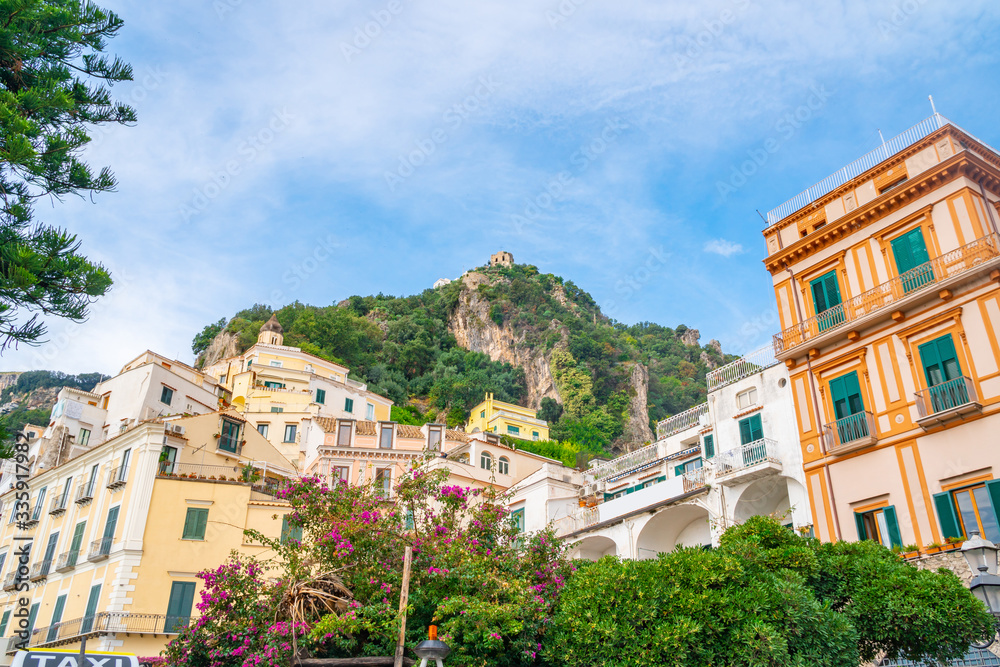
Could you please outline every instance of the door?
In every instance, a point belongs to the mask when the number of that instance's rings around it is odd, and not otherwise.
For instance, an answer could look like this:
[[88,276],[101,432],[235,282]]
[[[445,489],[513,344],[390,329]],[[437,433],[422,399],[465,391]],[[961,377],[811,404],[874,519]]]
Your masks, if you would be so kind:
[[917,228],[893,240],[891,244],[898,273],[902,280],[904,293],[908,293],[934,281],[934,277],[921,228]]
[[864,414],[864,405],[862,400],[857,372],[856,371],[831,380],[829,385],[836,423],[837,433],[841,444],[868,437],[869,433],[868,424]]
[[82,545],[85,530],[86,522],[82,521],[77,524],[75,528],[70,547],[68,558],[67,565],[73,566],[77,563]]
[[763,438],[761,415],[757,413],[739,422],[743,465],[752,466],[766,459],[766,448]]
[[116,506],[109,510],[104,532],[100,546],[100,553],[105,555],[109,553],[115,535],[120,506]]
[[841,299],[835,271],[832,271],[810,282],[814,301],[815,311],[818,317],[818,331],[823,331],[844,322],[844,309],[840,307]]
[[163,446],[159,459],[159,474],[173,474],[176,460],[177,450],[176,448],[169,446]]
[[55,641],[59,634],[59,625],[63,612],[67,596],[64,594],[57,598],[53,612],[52,618],[46,639],[47,642]]
[[98,584],[91,587],[84,617],[81,623],[81,633],[88,633],[94,629],[94,623],[101,591],[101,585]]
[[970,402],[951,334],[949,334],[918,346],[922,364],[924,368],[930,402],[933,412],[939,412]]
[[59,533],[57,532],[50,535],[45,551],[43,559],[43,574],[47,574],[51,570],[53,559],[55,558],[55,554]]
[[164,633],[177,633],[179,629],[187,624],[190,618],[196,584],[192,582],[174,582],[171,587]]
[[27,634],[30,643],[33,632],[40,604],[37,602],[31,605],[29,613],[27,629]]

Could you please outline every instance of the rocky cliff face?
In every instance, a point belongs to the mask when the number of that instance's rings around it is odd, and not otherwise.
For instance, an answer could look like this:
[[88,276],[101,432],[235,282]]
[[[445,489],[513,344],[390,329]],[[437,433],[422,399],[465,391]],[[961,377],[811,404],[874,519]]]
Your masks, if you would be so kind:
[[[448,326],[460,346],[466,349],[487,354],[493,361],[503,361],[524,368],[528,391],[527,407],[538,410],[542,398],[547,397],[562,402],[551,374],[548,354],[536,349],[530,349],[520,344],[524,342],[524,335],[518,336],[510,328],[499,326],[489,318],[489,303],[481,299],[477,291],[478,286],[488,281],[487,276],[472,271],[462,278],[464,286],[458,304],[450,318]],[[552,321],[552,328],[561,328],[557,321]],[[564,331],[562,345],[567,338]]]
[[211,365],[221,359],[227,358],[239,354],[238,343],[238,337],[235,333],[231,333],[224,330],[217,335],[201,357],[204,361],[202,367]]
[[649,424],[648,401],[649,371],[642,363],[633,364],[630,380],[631,387],[634,393],[629,404],[629,416],[624,426],[624,433],[616,444],[625,452],[631,451],[653,441],[654,437]]

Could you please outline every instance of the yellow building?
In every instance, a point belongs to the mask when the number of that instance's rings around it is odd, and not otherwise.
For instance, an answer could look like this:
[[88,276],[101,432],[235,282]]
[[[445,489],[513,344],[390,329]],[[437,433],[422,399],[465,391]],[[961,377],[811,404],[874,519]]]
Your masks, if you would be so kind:
[[[18,611],[26,611],[28,646],[78,648],[82,637],[88,637],[88,650],[118,650],[154,657],[190,618],[201,587],[197,572],[222,564],[232,550],[262,556],[264,547],[247,542],[243,530],[252,528],[278,538],[282,533],[282,521],[273,518],[287,512],[287,504],[274,498],[276,484],[294,474],[290,462],[234,411],[131,421],[100,443],[74,444],[60,415],[34,446],[37,452],[27,481],[29,501],[27,520],[15,516],[15,489],[4,474],[0,530],[0,663],[8,665],[18,641]],[[71,403],[94,406],[96,395],[64,390],[60,395],[65,415],[81,414]],[[18,577],[18,548],[31,543],[25,578]]]
[[546,440],[550,437],[547,422],[537,419],[535,411],[513,404],[495,400],[492,393],[487,393],[483,402],[472,408],[466,430],[471,433],[484,432],[508,435],[512,437],[528,440]]
[[262,327],[256,344],[240,355],[221,360],[203,369],[204,373],[215,380],[231,394],[232,405],[266,438],[302,471],[310,466],[317,455],[318,442],[322,440],[322,430],[315,425],[318,418],[338,418],[375,421],[389,421],[392,401],[368,390],[366,384],[348,378],[348,368],[283,344],[283,329],[274,314]]
[[795,405],[807,486],[817,536],[824,540],[874,539],[888,546],[943,544],[947,538],[962,539],[977,531],[995,542],[1000,540],[1000,450],[995,446],[1000,432],[1000,153],[936,114],[769,213],[764,234],[769,252],[764,264],[772,275],[782,330],[774,339],[776,357],[789,367],[789,386]]

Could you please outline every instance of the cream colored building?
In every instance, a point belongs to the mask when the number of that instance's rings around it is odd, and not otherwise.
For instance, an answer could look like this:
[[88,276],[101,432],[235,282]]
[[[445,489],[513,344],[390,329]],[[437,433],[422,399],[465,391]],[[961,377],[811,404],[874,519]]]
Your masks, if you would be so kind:
[[526,440],[549,440],[549,428],[546,421],[538,419],[535,411],[518,405],[496,400],[492,393],[488,393],[482,402],[470,410],[470,417],[465,430],[470,433],[482,432],[498,434]]
[[[271,517],[285,513],[288,505],[273,498],[274,484],[294,474],[291,463],[236,412],[207,411],[196,415],[151,416],[150,411],[167,412],[176,399],[183,413],[190,397],[193,410],[205,410],[210,399],[194,389],[215,384],[157,355],[148,353],[92,393],[63,388],[57,405],[62,406],[41,437],[31,443],[34,452],[28,480],[29,506],[27,522],[15,520],[13,479],[8,472],[1,481],[0,564],[0,661],[11,659],[19,598],[26,599],[31,629],[29,646],[75,648],[86,635],[89,650],[122,650],[142,656],[155,656],[190,617],[201,585],[196,572],[222,564],[232,550],[261,555],[263,547],[248,543],[242,532],[249,527],[279,538],[283,524]],[[20,581],[15,550],[28,539],[32,543],[26,579]],[[173,397],[163,394],[163,386],[173,389]]]
[[365,384],[348,378],[349,369],[283,344],[283,329],[273,314],[271,319],[261,327],[257,343],[241,355],[221,360],[204,369],[204,373],[226,388],[234,407],[266,438],[300,469],[308,469],[318,454],[317,447],[322,438],[321,429],[316,426],[317,418],[338,418],[375,421],[389,421],[392,401],[368,390]]

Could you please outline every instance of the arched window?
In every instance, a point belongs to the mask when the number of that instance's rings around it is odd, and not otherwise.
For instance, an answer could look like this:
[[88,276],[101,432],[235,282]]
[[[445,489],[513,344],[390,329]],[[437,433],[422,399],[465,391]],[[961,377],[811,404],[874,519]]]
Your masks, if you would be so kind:
[[501,455],[498,462],[498,471],[500,474],[507,475],[509,474],[509,459]]
[[493,470],[493,459],[492,455],[488,452],[485,451],[481,453],[480,467],[487,470]]

